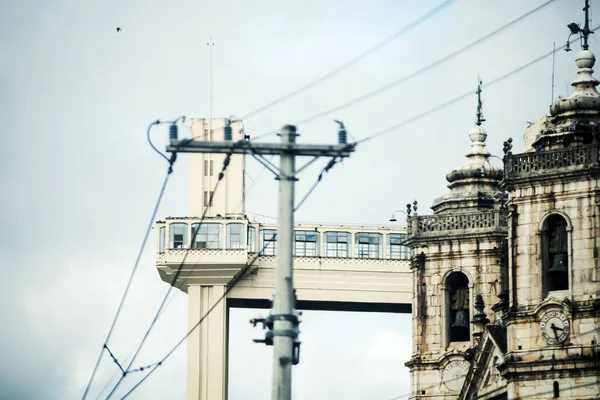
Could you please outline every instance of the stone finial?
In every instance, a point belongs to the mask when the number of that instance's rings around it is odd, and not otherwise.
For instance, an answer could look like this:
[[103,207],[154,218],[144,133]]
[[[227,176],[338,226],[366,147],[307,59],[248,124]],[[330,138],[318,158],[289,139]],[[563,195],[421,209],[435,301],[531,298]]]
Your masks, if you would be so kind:
[[582,50],[578,55],[576,61],[578,67],[577,78],[571,83],[575,88],[574,92],[569,96],[558,100],[550,106],[550,115],[555,116],[569,111],[584,110],[600,110],[600,95],[596,88],[600,82],[593,77],[593,68],[596,60],[594,54],[589,50]]
[[477,313],[473,316],[472,323],[481,327],[482,327],[489,323],[490,321],[486,316],[484,312],[485,305],[482,297],[479,293],[476,297],[474,306]]
[[[594,32],[589,29],[589,0],[585,0],[585,18],[584,27],[582,28],[576,23],[571,23],[568,26],[571,31],[569,37],[574,34],[583,38],[582,50],[577,54],[576,64],[578,68],[577,77],[572,83],[575,88],[574,92],[567,98],[560,99],[551,105],[550,110],[551,115],[554,116],[571,111],[587,110],[600,111],[600,95],[596,89],[600,82],[593,77],[593,67],[596,60],[594,55],[589,49],[588,40],[588,36]],[[566,50],[569,50],[568,41]]]
[[409,202],[406,206],[406,210],[407,218],[410,218],[412,210],[411,209],[411,205]]

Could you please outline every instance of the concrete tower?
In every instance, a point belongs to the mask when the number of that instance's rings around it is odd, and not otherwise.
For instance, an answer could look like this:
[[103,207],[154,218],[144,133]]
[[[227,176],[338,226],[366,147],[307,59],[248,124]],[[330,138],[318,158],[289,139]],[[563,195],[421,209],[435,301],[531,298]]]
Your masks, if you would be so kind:
[[[245,215],[245,155],[233,155],[220,188],[215,192],[211,203],[211,196],[217,181],[218,175],[223,167],[223,162],[226,156],[222,154],[204,154],[190,154],[190,171],[189,204],[190,216],[201,216],[206,206],[208,206],[206,217],[214,217],[218,215],[225,217],[229,216],[240,217]],[[227,118],[208,119],[204,118],[191,118],[191,139],[206,141],[223,141],[223,134]],[[238,141],[244,138],[243,125],[241,121],[231,121],[232,135],[232,141]]]

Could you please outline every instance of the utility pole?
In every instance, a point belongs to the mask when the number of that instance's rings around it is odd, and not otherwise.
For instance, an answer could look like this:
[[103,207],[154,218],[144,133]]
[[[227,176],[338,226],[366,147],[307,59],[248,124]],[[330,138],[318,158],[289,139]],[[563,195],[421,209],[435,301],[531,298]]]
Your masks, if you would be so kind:
[[[291,388],[292,366],[299,362],[298,317],[295,307],[295,296],[293,284],[293,247],[294,209],[294,190],[297,171],[295,165],[296,157],[305,156],[314,157],[307,165],[320,157],[335,157],[342,158],[349,157],[354,150],[355,145],[346,143],[346,130],[341,122],[336,145],[305,145],[296,143],[296,126],[285,125],[280,132],[281,143],[253,143],[246,139],[236,142],[232,141],[230,121],[226,121],[224,142],[171,139],[167,151],[173,153],[205,153],[250,154],[274,173],[279,181],[279,205],[277,238],[278,248],[276,270],[275,292],[271,314],[266,318],[253,320],[253,324],[262,323],[267,330],[264,340],[254,340],[274,347],[272,400],[291,400]],[[280,164],[278,168],[265,159],[265,155],[280,155]]]
[[[274,355],[273,366],[272,399],[291,399],[291,387],[292,367],[294,360],[294,343],[298,336],[298,321],[297,316],[294,312],[295,306],[295,300],[293,284],[293,234],[294,220],[293,216],[295,187],[295,154],[290,151],[280,155],[278,234],[279,247],[277,256],[275,290],[272,315],[279,315],[283,318],[273,320],[273,332],[278,334],[273,336]],[[281,133],[281,144],[292,147],[296,141],[296,127],[284,126]]]

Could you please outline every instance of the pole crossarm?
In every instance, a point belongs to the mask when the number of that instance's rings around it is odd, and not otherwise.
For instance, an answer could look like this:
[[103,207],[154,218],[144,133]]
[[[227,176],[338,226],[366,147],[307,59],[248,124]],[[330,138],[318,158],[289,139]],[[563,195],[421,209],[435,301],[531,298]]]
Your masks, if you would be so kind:
[[236,142],[220,141],[177,140],[173,140],[167,148],[167,152],[186,153],[220,153],[243,154],[275,155],[288,154],[292,154],[296,156],[307,156],[318,157],[322,156],[335,157],[349,157],[351,153],[355,151],[355,144],[341,144],[331,145],[284,143],[256,143],[246,140]]

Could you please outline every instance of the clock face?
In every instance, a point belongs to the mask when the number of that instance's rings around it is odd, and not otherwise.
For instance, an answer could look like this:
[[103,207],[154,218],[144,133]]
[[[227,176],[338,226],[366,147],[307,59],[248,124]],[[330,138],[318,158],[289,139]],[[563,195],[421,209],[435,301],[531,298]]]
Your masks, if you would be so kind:
[[567,338],[569,334],[570,324],[568,319],[564,314],[559,311],[549,311],[543,315],[540,325],[540,329],[541,335],[545,342],[550,345],[555,345],[563,343]]
[[459,391],[462,387],[465,377],[468,371],[470,365],[467,361],[461,360],[455,360],[457,361],[452,361],[446,365],[443,371],[442,379],[445,386],[452,391]]

